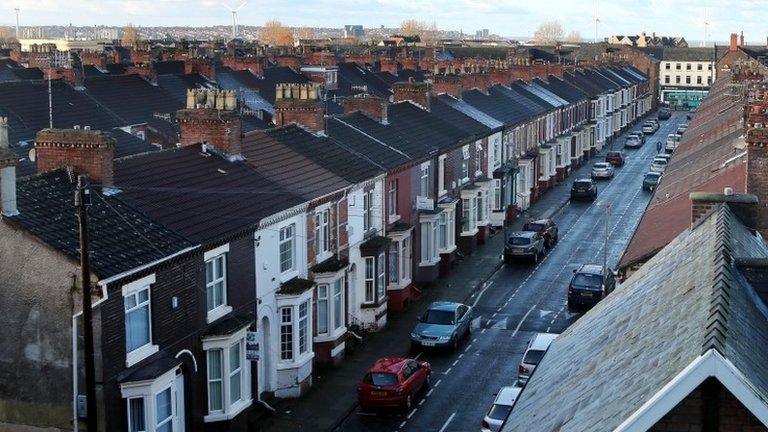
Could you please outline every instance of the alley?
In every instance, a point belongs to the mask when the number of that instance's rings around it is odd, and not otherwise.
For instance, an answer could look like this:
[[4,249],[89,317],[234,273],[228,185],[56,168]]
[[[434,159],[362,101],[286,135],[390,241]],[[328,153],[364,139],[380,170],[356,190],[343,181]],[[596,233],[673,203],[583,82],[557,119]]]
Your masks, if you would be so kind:
[[[682,114],[677,113],[669,120],[662,123],[660,128],[641,149],[627,151],[628,160],[611,181],[599,182],[599,199],[593,203],[569,203],[560,209],[552,209],[560,231],[560,241],[537,266],[524,263],[501,267],[484,286],[469,299],[475,310],[472,333],[455,353],[424,352],[418,358],[431,362],[433,369],[432,386],[412,410],[404,413],[371,415],[354,411],[338,428],[342,431],[428,431],[443,432],[479,430],[482,418],[500,387],[515,384],[517,369],[527,343],[536,332],[561,333],[582,314],[569,312],[565,306],[567,285],[575,268],[584,263],[602,263],[605,231],[605,210],[601,203],[611,203],[608,227],[608,263],[611,268],[616,265],[634,230],[650,198],[650,194],[641,190],[642,177],[656,152],[656,140],[662,140],[685,120]],[[569,177],[568,181],[588,175],[589,165]],[[570,188],[561,186],[549,193],[567,194]],[[618,148],[624,143],[622,137],[613,143]]]

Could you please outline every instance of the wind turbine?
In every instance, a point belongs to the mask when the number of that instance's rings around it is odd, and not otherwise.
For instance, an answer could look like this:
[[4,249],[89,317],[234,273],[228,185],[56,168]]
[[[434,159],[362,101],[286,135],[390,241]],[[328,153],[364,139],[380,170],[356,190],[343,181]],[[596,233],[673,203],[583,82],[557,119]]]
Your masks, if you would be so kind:
[[597,43],[598,41],[598,27],[600,22],[601,22],[599,18],[599,1],[596,1],[595,18],[595,37],[594,42]]
[[705,47],[707,46],[708,38],[708,28],[710,24],[708,17],[708,12],[706,8],[705,7],[704,14],[704,39],[703,46]]
[[16,28],[15,26],[16,38],[18,40],[20,40],[21,37],[19,27],[19,17],[20,9],[21,8],[17,7],[15,8],[14,8],[16,15]]
[[238,7],[234,8],[225,3],[223,3],[226,8],[231,12],[232,16],[232,39],[236,39],[238,34],[237,17],[237,12],[247,3],[244,1]]

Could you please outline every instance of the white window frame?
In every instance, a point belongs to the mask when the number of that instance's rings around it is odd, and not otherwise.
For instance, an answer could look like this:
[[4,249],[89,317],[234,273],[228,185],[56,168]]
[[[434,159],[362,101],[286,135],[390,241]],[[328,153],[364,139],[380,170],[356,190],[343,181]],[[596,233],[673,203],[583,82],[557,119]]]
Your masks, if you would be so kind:
[[462,146],[462,158],[460,170],[460,176],[459,184],[464,184],[469,182],[469,171],[470,173],[469,164],[470,155],[469,152],[469,145]]
[[467,191],[462,193],[462,219],[466,219],[467,223],[466,227],[462,224],[462,230],[461,235],[464,236],[475,235],[478,231],[477,226],[478,222],[476,218],[477,216],[477,193],[474,191]]
[[[296,357],[296,349],[294,345],[295,324],[294,315],[294,305],[286,306],[278,308],[279,330],[279,360],[285,362],[292,362]],[[286,351],[283,347],[285,344],[283,337],[285,333],[285,327],[290,327],[290,331],[288,331],[289,339]],[[288,312],[286,321],[286,316],[285,312]],[[286,357],[285,353],[289,353]]]
[[375,302],[376,288],[376,256],[364,256],[364,263],[363,273],[364,281],[364,303],[371,304]]
[[[126,337],[126,367],[130,367],[153,354],[159,351],[159,347],[152,343],[153,339],[152,328],[152,291],[151,287],[156,281],[155,273],[142,278],[122,286],[123,305],[125,305],[125,301],[126,297],[133,296],[146,289],[148,297],[146,302],[148,306],[148,317],[149,341],[145,344],[129,352],[127,350],[127,334]],[[123,306],[124,320],[127,317],[127,312]],[[133,310],[139,307],[138,304],[131,309]]]
[[440,258],[438,250],[437,238],[438,218],[439,214],[434,214],[426,217],[422,217],[420,221],[420,266],[432,266],[436,264]]
[[[245,327],[231,335],[211,337],[203,339],[203,348],[205,352],[206,365],[205,369],[206,377],[206,400],[209,407],[210,397],[208,390],[208,351],[221,350],[222,379],[223,409],[219,411],[209,412],[203,419],[207,423],[232,419],[252,404],[252,395],[250,371],[250,364],[246,358],[245,341],[248,327]],[[236,344],[239,344],[241,380],[240,386],[241,392],[241,399],[237,401],[231,401],[230,380],[231,373],[230,366],[230,348]]]
[[483,173],[483,149],[482,145],[479,141],[476,145],[476,152],[475,156],[476,160],[476,166],[475,177],[480,177]]
[[492,210],[498,211],[502,210],[503,203],[502,188],[502,184],[501,179],[493,179],[493,185],[494,209]]
[[438,196],[444,196],[447,192],[445,185],[445,168],[447,156],[446,154],[441,154],[438,158],[438,174],[437,172],[438,180],[437,178],[438,184]]
[[155,432],[157,429],[157,396],[161,393],[169,389],[171,390],[171,416],[169,421],[171,422],[173,431],[183,431],[185,426],[185,419],[179,416],[186,411],[178,409],[178,392],[184,390],[177,385],[177,378],[180,378],[180,368],[177,366],[150,381],[131,382],[120,384],[121,394],[121,398],[125,401],[127,413],[125,418],[127,423],[127,431],[134,432],[131,428],[131,414],[130,405],[131,401],[139,399],[143,401],[144,417],[144,428],[141,432]]
[[[291,272],[296,269],[296,230],[297,226],[295,223],[291,223],[280,228],[278,239],[278,262],[280,273],[283,274]],[[282,248],[284,244],[288,244],[290,247],[290,267],[283,269]],[[287,234],[290,228],[290,236]]]
[[[205,252],[204,257],[206,273],[206,298],[207,322],[211,323],[224,316],[232,311],[232,307],[227,304],[227,293],[228,287],[227,274],[228,256],[230,249],[229,244],[226,244]],[[209,285],[214,285],[219,282],[223,282],[222,293],[222,304],[212,309],[208,310],[207,297]],[[223,271],[222,278],[207,283],[207,268],[208,262],[219,258],[223,259],[222,267]]]
[[[310,351],[311,345],[310,325],[309,321],[311,313],[311,306],[310,302],[302,302],[298,305],[297,324],[297,333],[298,351],[299,357],[301,357]],[[303,340],[303,346],[301,345]],[[303,309],[303,315],[302,312],[302,307]]]
[[[330,324],[331,318],[331,314],[330,293],[331,289],[329,283],[318,283],[317,287],[316,308],[317,312],[316,316],[317,326],[317,332],[318,336],[328,336],[331,332],[331,328]],[[321,312],[325,312],[325,320],[321,320]],[[323,324],[325,327],[324,331],[322,328]]]
[[[316,277],[317,285],[317,294],[315,302],[316,307],[316,311],[317,334],[314,338],[314,342],[324,342],[334,340],[346,330],[345,323],[345,277],[343,271],[331,277]],[[326,314],[326,331],[320,331],[320,312],[324,307]],[[337,327],[336,320],[337,312],[340,319]],[[325,295],[320,295],[323,288],[325,289]],[[338,286],[338,293],[335,292]]]
[[363,207],[362,211],[363,221],[363,231],[366,232],[373,228],[373,211],[374,191],[375,190],[371,189],[367,191],[363,191]]
[[430,187],[429,177],[430,177],[430,162],[426,162],[421,164],[420,168],[419,191],[419,196],[425,197],[429,197]]
[[398,185],[398,179],[393,179],[389,181],[388,200],[388,222],[392,223],[400,219],[400,217],[397,212],[398,211],[397,207]]
[[319,262],[331,255],[331,237],[330,222],[331,218],[330,211],[330,207],[324,205],[324,207],[316,209],[314,213],[314,225],[315,261]]
[[379,302],[386,297],[386,254],[382,252],[378,254],[376,289],[377,302]]
[[493,168],[499,168],[502,164],[501,143],[497,136],[493,141]]

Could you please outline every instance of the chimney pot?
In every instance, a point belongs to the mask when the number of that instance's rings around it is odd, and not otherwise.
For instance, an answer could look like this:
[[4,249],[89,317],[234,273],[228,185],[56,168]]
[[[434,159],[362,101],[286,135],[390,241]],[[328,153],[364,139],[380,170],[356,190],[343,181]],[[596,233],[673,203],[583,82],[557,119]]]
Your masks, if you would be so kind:
[[728,196],[733,195],[733,188],[729,187],[725,187],[724,190],[724,195]]

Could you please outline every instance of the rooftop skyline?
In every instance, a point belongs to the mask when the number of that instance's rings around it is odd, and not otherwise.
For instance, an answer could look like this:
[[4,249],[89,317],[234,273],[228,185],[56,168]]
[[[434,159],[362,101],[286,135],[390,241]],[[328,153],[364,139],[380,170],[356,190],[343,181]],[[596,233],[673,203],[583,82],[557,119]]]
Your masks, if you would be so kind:
[[[263,0],[250,0],[238,12],[239,25],[261,25],[269,20],[276,19],[291,27],[341,27],[346,24],[361,24],[367,27],[397,27],[403,20],[412,19],[436,23],[440,30],[462,30],[469,35],[484,27],[501,36],[530,37],[541,22],[556,19],[561,23],[566,33],[577,30],[586,41],[595,38],[595,16],[599,17],[598,37],[602,38],[616,34],[638,34],[643,31],[661,35],[682,36],[690,40],[704,40],[705,14],[709,22],[709,41],[727,41],[729,33],[744,31],[747,41],[763,41],[766,33],[761,18],[761,0],[735,0],[711,1],[677,0],[673,6],[660,0],[651,0],[633,5],[634,13],[627,13],[625,5],[589,0],[551,0],[545,5],[533,0],[502,0],[491,4],[475,0],[456,0],[447,5],[437,0],[317,0],[310,2],[291,0],[276,3]],[[25,26],[50,25],[99,25],[122,26],[130,22],[140,26],[206,26],[231,24],[231,16],[224,2],[212,0],[75,0],[68,2],[49,0],[13,0],[0,7],[0,25],[15,25],[14,7],[20,8],[20,25]],[[238,6],[240,2],[230,1],[229,6]]]

